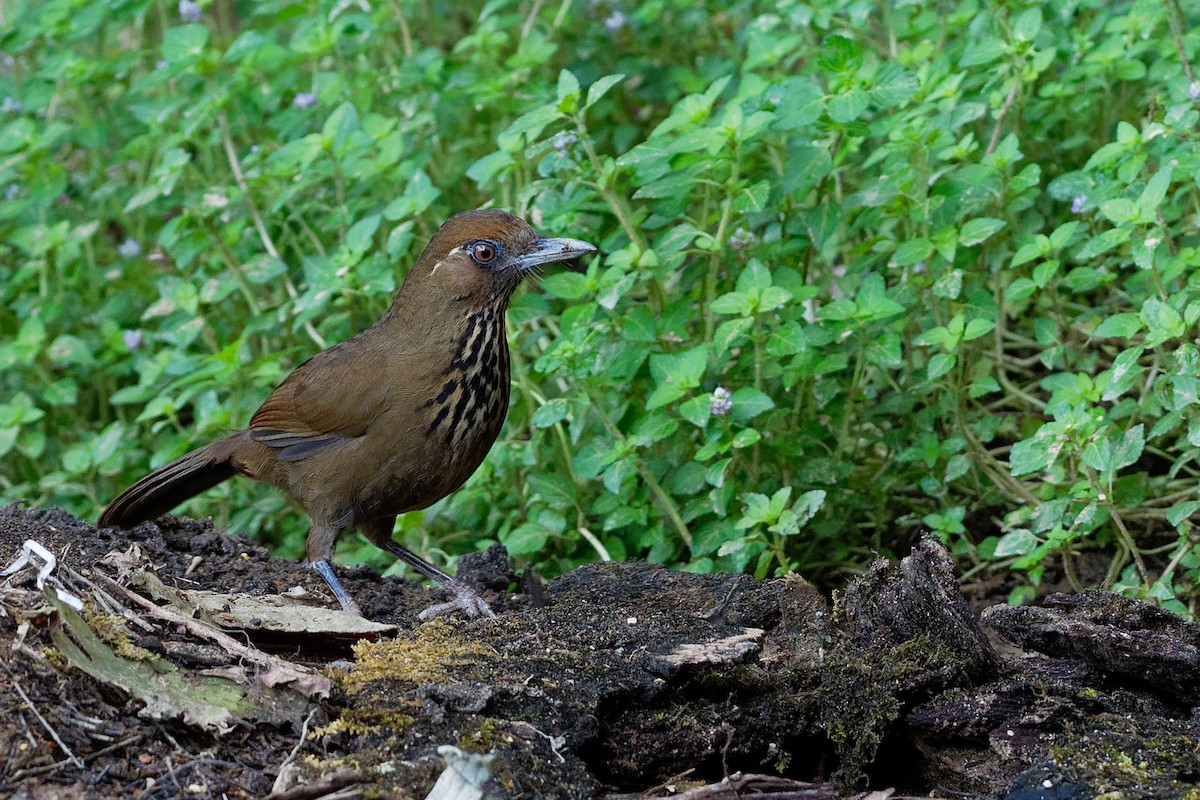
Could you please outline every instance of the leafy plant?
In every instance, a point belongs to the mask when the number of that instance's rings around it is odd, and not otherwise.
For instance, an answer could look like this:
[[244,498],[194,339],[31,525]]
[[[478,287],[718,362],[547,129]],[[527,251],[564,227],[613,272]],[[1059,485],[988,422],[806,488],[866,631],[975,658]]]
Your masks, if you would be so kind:
[[[648,0],[640,4],[360,2],[186,2],[44,0],[11,4],[0,66],[0,493],[89,515],[136,474],[245,421],[273,385],[311,353],[364,327],[384,310],[414,252],[449,213],[487,203],[515,210],[544,230],[579,235],[603,246],[586,274],[553,273],[515,299],[510,314],[515,396],[504,437],[469,486],[435,508],[402,520],[398,536],[439,559],[496,541],[551,574],[595,558],[642,557],[695,570],[797,571],[830,582],[877,550],[898,552],[923,528],[940,535],[969,572],[1007,572],[1014,602],[1050,583],[1099,584],[1194,612],[1200,561],[1193,524],[1200,442],[1197,278],[1197,11],[1174,0],[914,4],[829,0],[802,5]],[[188,508],[299,554],[303,533],[272,491],[233,481]]]

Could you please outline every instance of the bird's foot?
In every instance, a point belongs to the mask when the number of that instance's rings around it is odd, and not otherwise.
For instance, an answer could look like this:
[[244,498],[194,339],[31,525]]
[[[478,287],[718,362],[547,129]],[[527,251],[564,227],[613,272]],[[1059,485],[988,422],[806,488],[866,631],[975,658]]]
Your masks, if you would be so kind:
[[495,620],[497,617],[488,604],[478,592],[458,580],[454,580],[445,584],[447,588],[453,592],[455,596],[453,600],[428,607],[419,613],[419,619],[428,620],[445,614],[461,611],[471,618],[482,616]]

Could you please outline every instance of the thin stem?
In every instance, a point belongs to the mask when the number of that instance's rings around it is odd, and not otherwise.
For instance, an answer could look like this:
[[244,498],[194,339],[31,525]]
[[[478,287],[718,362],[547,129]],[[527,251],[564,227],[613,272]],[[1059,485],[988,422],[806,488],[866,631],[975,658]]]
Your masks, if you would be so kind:
[[523,24],[521,31],[521,40],[524,41],[529,35],[540,11],[542,7],[542,0],[534,0],[532,7]]
[[645,239],[632,221],[632,215],[624,198],[616,193],[607,182],[603,182],[603,165],[595,149],[581,117],[577,115],[574,119],[579,139],[598,178],[593,184],[613,212],[626,235],[639,251],[639,255],[648,249]]
[[[640,475],[659,503],[662,510],[690,551],[694,549],[694,540],[678,509],[668,494],[640,458],[634,457],[634,464]],[[622,446],[627,444],[626,438],[607,414],[589,389],[588,393],[593,407],[607,430]]]
[[1173,3],[1169,0],[1164,0],[1164,6],[1175,45],[1190,86],[1196,85],[1196,80],[1189,61],[1186,55],[1183,39],[1182,24],[1186,18],[1177,0]]
[[[268,232],[243,174],[231,137],[227,117],[223,111],[218,116],[222,140],[225,152],[237,185],[241,189],[255,226],[265,250],[273,258],[283,261],[278,250]],[[304,330],[317,345],[323,349],[328,345],[322,336],[316,331],[311,322],[306,320],[303,324]],[[288,279],[289,293],[293,299],[298,295]]]
[[740,145],[736,140],[733,144],[733,149],[730,178],[726,184],[726,193],[712,251],[710,257],[706,288],[705,305],[705,343],[711,343],[715,327],[715,317],[712,306],[716,298],[717,285],[719,278],[719,260],[725,245],[727,231],[732,215],[732,209],[737,190],[737,184],[740,177]]
[[1129,532],[1115,506],[1110,499],[1106,499],[1105,504],[1113,520],[1122,541],[1133,559],[1141,581],[1146,586],[1150,586],[1152,582],[1145,564],[1133,538]]
[[413,44],[410,30],[402,6],[393,0],[391,4],[395,12],[400,29],[403,49],[406,58],[412,58],[414,54]]

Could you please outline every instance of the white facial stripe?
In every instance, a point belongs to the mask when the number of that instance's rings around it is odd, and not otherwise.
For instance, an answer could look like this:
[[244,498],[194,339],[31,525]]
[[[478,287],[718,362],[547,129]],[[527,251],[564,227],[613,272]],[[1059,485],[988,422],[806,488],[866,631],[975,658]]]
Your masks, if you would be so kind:
[[462,252],[462,247],[455,247],[447,254],[446,258],[436,263],[430,272],[430,276],[435,275],[438,269],[442,264],[446,260],[458,253]]

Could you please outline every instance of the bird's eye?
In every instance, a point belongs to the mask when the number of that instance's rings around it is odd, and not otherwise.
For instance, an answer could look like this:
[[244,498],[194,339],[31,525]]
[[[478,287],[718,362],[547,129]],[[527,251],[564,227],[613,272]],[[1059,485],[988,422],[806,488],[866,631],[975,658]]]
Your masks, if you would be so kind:
[[481,265],[487,265],[495,261],[499,254],[499,247],[496,243],[489,241],[478,241],[473,243],[469,246],[468,251],[474,261]]

